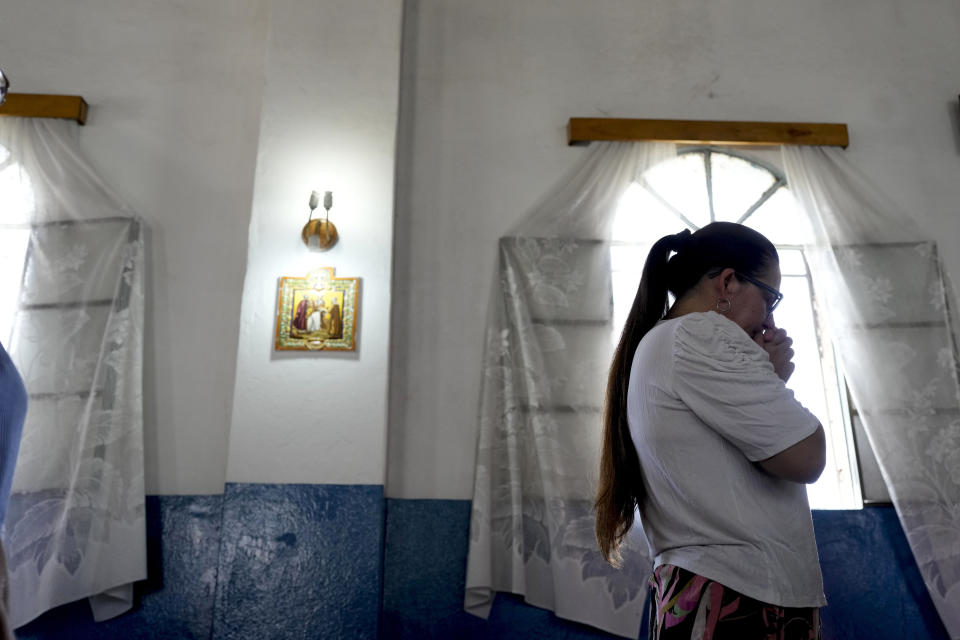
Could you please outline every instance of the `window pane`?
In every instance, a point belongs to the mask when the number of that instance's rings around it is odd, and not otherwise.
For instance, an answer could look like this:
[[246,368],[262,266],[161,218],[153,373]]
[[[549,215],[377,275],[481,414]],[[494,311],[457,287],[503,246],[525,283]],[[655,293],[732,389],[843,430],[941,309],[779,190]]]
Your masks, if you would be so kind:
[[650,244],[629,244],[625,245],[615,244],[610,247],[611,263],[611,269],[614,273],[625,272],[635,273],[639,275],[642,271],[646,258],[650,248]]
[[777,325],[783,327],[794,341],[793,346],[795,352],[794,361],[796,369],[787,386],[793,390],[800,401],[816,415],[822,416],[826,410],[819,354],[819,348],[810,301],[808,282],[805,277],[788,276],[783,278],[780,289],[784,294],[784,298],[774,315]]
[[[845,443],[842,418],[834,398],[828,397],[827,390],[837,386],[825,384],[822,351],[813,313],[811,292],[808,278],[801,276],[784,276],[781,287],[785,297],[775,314],[777,325],[786,329],[793,341],[795,371],[786,386],[795,392],[796,398],[820,420],[827,434],[826,466],[820,478],[816,483],[807,486],[808,497],[812,508],[823,509],[851,508],[855,506],[849,475],[849,458]],[[830,370],[826,374],[836,376],[830,357]]]
[[807,216],[803,215],[793,195],[785,188],[780,188],[756,211],[743,222],[763,234],[775,244],[799,245],[812,243],[813,235],[807,220]]
[[659,164],[648,170],[643,177],[649,188],[657,194],[699,228],[710,222],[710,213],[706,187],[706,177],[703,154],[689,153]]
[[[18,307],[20,290],[27,248],[30,238],[30,229],[28,225],[35,206],[32,184],[27,175],[18,163],[12,162],[0,170],[0,340],[5,344],[9,344],[14,316]],[[10,159],[10,152],[0,145],[0,167]]]
[[32,184],[28,177],[22,170],[18,162],[10,165],[0,171],[0,194],[2,194],[2,218],[0,224],[6,225],[29,224],[35,205]]
[[[613,220],[612,237],[616,242],[637,243],[652,243],[665,235],[677,233],[688,227],[673,212],[641,185],[635,183],[626,190],[619,203]],[[644,250],[641,266],[646,257]]]
[[30,228],[0,228],[0,341],[5,345],[9,344],[14,316],[17,311],[26,253],[30,237]]
[[739,158],[725,154],[713,153],[711,157],[713,200],[715,216],[717,220],[736,222],[758,201],[766,190],[774,184],[775,178],[770,172]]
[[778,253],[780,261],[780,267],[782,276],[805,276],[807,273],[807,267],[803,257],[802,249],[788,249],[778,248]]

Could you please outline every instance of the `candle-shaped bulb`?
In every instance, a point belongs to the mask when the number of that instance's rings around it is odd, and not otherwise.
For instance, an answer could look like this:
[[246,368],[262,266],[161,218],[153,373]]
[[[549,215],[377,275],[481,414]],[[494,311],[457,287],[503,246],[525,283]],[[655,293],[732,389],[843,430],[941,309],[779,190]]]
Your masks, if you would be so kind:
[[317,191],[312,191],[309,201],[309,206],[311,211],[318,207],[319,202],[319,195]]
[[323,205],[326,210],[332,208],[333,199],[331,191],[326,191],[324,195]]

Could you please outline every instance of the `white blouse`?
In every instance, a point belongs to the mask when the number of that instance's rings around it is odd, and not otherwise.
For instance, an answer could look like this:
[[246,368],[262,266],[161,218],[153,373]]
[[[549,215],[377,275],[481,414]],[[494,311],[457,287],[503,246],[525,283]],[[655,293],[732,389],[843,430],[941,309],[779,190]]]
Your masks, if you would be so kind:
[[773,456],[814,433],[820,421],[799,403],[776,374],[766,351],[756,344],[738,325],[720,314],[711,312],[689,314],[659,323],[641,341],[632,364],[628,397],[628,422],[640,462],[646,497],[640,505],[640,522],[656,566],[672,563],[763,602],[785,607],[816,607],[826,604],[810,510],[804,485],[769,475],[754,463]]

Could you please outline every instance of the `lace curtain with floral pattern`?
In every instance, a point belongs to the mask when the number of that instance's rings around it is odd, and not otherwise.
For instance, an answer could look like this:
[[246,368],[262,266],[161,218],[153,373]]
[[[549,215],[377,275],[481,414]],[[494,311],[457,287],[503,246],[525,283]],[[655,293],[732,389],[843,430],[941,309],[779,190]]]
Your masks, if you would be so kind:
[[101,181],[77,151],[74,123],[7,117],[0,122],[0,257],[4,263],[4,284],[0,288],[0,335],[23,378],[30,398],[11,497],[2,533],[10,574],[10,616],[13,627],[23,625],[50,608],[88,597],[97,621],[118,615],[132,606],[132,582],[146,578],[142,416],[143,245],[140,222]]
[[599,461],[600,411],[612,349],[613,313],[611,294],[610,235],[616,208],[627,188],[650,167],[676,154],[674,145],[596,144],[560,185],[499,243],[497,272],[490,306],[482,383],[479,436],[465,600],[466,611],[487,617],[496,591],[522,594],[528,603],[553,610],[558,616],[592,625],[622,636],[636,638],[640,629],[651,562],[645,540],[635,535],[626,540],[623,569],[613,569],[600,555],[594,536],[593,498]]
[[858,414],[876,455],[887,488],[933,602],[951,637],[960,639],[960,394],[955,320],[951,313],[952,289],[948,283],[934,241],[919,232],[909,215],[898,209],[849,164],[840,150],[812,147],[785,147],[782,152],[788,182],[811,222],[811,235],[805,248],[820,312],[824,316]]

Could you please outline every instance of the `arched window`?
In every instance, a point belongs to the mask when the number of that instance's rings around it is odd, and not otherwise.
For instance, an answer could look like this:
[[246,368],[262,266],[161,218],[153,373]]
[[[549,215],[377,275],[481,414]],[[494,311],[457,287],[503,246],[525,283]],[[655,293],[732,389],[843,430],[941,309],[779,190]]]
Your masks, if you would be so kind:
[[613,276],[615,341],[624,323],[637,289],[645,259],[652,243],[663,236],[687,229],[694,231],[713,221],[739,222],[760,231],[776,245],[779,253],[784,299],[774,315],[778,325],[786,328],[794,343],[796,369],[788,384],[800,401],[820,418],[827,433],[827,466],[819,481],[807,487],[811,508],[859,508],[862,504],[845,388],[824,326],[819,321],[808,267],[802,247],[812,234],[806,216],[799,210],[781,171],[755,154],[701,147],[682,149],[677,157],[652,167],[626,191],[614,220],[611,256]]

